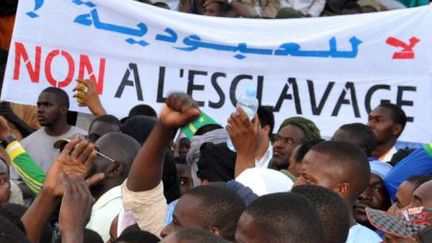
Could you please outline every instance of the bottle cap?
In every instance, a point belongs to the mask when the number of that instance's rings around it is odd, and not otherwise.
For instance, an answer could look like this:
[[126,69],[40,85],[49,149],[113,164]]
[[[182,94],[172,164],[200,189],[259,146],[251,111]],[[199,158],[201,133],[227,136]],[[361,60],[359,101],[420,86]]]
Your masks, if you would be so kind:
[[246,91],[246,95],[250,97],[255,97],[257,92],[256,86],[250,85],[248,85]]

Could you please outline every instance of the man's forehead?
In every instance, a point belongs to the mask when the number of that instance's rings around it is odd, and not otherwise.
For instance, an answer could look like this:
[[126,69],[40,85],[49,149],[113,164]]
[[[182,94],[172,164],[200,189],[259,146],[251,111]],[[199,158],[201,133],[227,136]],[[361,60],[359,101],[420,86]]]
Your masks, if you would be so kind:
[[427,181],[429,182],[424,183],[417,188],[414,192],[413,194],[419,198],[423,199],[432,200],[432,180]]
[[304,157],[303,161],[305,164],[314,166],[315,165],[324,165],[328,164],[328,163],[331,158],[328,154],[327,154],[310,149],[306,154]]

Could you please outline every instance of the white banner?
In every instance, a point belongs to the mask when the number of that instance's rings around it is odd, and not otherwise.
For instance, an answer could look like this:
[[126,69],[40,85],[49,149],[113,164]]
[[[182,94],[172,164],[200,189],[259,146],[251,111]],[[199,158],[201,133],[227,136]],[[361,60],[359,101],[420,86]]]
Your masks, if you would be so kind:
[[[20,1],[15,26],[1,99],[19,103],[35,104],[41,90],[49,86],[56,86],[64,89],[72,96],[72,90],[76,85],[75,79],[90,78],[96,82],[103,104],[108,112],[121,117],[126,116],[130,108],[143,102],[159,109],[168,93],[175,91],[187,92],[197,101],[205,112],[223,124],[234,107],[236,100],[250,84],[257,85],[259,99],[262,105],[271,105],[275,107],[276,129],[283,119],[297,115],[309,118],[316,122],[324,136],[331,136],[341,124],[356,122],[366,123],[368,112],[384,100],[401,105],[409,118],[409,122],[400,140],[415,142],[430,142],[432,138],[432,87],[432,41],[432,6],[397,11],[347,16],[282,20],[269,20],[230,18],[217,18],[185,14],[158,8],[129,0],[56,0],[36,1]],[[72,101],[72,110],[88,112]]]

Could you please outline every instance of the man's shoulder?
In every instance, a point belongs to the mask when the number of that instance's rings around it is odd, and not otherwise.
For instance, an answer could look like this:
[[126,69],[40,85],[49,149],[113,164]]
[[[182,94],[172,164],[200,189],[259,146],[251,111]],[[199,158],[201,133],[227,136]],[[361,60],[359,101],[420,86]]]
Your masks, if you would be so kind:
[[381,242],[381,239],[378,234],[374,231],[362,225],[358,224],[356,224],[350,228],[348,237],[346,242],[348,243],[365,242],[372,242],[370,243],[377,242]]
[[86,135],[87,133],[87,131],[79,127],[74,126],[70,126],[70,128],[66,135],[69,136],[69,135],[78,134]]
[[20,143],[24,145],[25,144],[30,141],[34,140],[35,139],[39,139],[41,135],[42,136],[45,135],[49,136],[45,133],[44,128],[45,127],[42,127],[40,128],[29,135],[21,140]]

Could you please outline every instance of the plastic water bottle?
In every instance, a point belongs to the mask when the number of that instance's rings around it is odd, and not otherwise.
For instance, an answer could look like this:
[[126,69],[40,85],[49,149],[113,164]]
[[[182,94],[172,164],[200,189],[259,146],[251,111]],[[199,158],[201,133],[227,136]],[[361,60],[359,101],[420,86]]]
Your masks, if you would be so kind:
[[[256,96],[256,91],[257,93],[256,87],[252,86],[248,86],[244,95],[241,96],[240,100],[238,100],[237,107],[240,107],[246,114],[249,118],[251,120],[255,117],[259,104],[257,99]],[[236,152],[236,150],[229,136],[228,135],[227,143],[227,147],[234,152]]]

